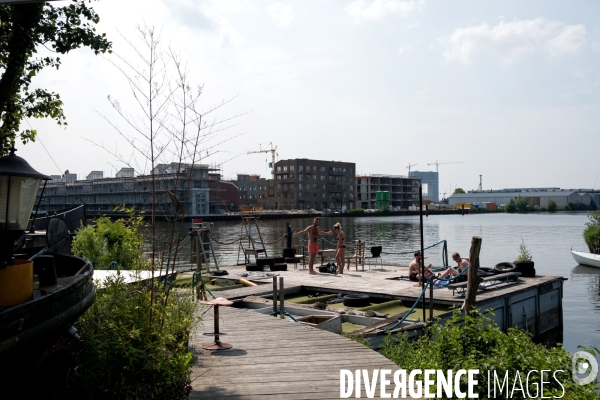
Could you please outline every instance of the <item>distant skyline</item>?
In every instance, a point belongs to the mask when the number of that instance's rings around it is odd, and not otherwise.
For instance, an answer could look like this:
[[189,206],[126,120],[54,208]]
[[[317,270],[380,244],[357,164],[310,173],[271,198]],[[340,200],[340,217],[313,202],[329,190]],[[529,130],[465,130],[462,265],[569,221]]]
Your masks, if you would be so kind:
[[408,175],[408,164],[412,170],[435,171],[439,161],[440,194],[461,186],[465,191],[477,189],[481,173],[484,189],[531,187],[598,188],[600,135],[600,4],[596,1],[399,1],[387,0],[262,2],[238,0],[158,0],[117,2],[106,0],[90,3],[100,16],[99,31],[105,32],[114,45],[114,55],[98,56],[83,48],[64,56],[60,70],[46,70],[33,80],[33,84],[61,94],[69,126],[65,130],[50,121],[29,120],[21,125],[39,130],[39,142],[18,146],[19,154],[40,172],[55,175],[68,170],[82,178],[96,169],[111,177],[124,165],[94,143],[125,155],[131,150],[103,117],[123,126],[106,97],[118,98],[122,108],[139,115],[123,77],[111,62],[116,62],[115,54],[132,55],[124,37],[134,42],[136,24],[152,25],[161,31],[161,41],[180,54],[194,83],[205,85],[201,108],[205,110],[225,99],[234,99],[218,113],[224,118],[244,113],[224,135],[240,136],[210,151],[202,163],[223,164],[224,178],[234,178],[237,173],[258,174],[269,179],[270,153],[246,154],[276,144],[279,159],[303,158],[355,162],[358,174]]

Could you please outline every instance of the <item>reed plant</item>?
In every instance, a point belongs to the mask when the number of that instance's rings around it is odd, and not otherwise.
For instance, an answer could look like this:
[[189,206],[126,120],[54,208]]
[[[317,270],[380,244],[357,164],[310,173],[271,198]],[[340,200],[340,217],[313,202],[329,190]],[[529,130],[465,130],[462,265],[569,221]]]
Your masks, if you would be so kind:
[[[519,390],[513,398],[513,380],[518,370],[523,378],[530,371],[534,371],[529,377],[529,387],[523,388],[528,393],[535,393],[539,388],[541,370],[556,371],[556,381],[546,374],[543,392],[533,397],[573,399],[598,399],[596,391],[600,389],[597,380],[583,386],[575,383],[571,374],[573,366],[572,355],[559,345],[555,347],[547,347],[533,342],[529,333],[518,329],[510,328],[507,333],[503,333],[492,319],[475,311],[469,316],[463,316],[457,309],[450,320],[444,323],[435,323],[426,328],[426,334],[411,342],[406,333],[387,337],[380,353],[407,371],[419,369],[447,370],[476,369],[480,370],[475,393],[479,393],[479,398],[487,398],[488,383],[491,388],[495,382],[488,382],[488,371],[493,371],[502,379],[507,372],[511,380],[508,396],[501,394],[495,399],[516,398],[525,398]],[[466,392],[468,382],[465,376],[461,383],[461,388]],[[598,348],[587,349],[593,355],[598,355]]]

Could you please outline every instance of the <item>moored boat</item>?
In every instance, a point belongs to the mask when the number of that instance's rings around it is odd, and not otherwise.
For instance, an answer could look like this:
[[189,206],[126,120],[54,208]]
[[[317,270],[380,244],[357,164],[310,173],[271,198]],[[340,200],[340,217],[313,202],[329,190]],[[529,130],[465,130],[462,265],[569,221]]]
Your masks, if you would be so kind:
[[600,255],[591,253],[575,251],[571,250],[571,253],[575,261],[579,264],[597,268],[600,268]]

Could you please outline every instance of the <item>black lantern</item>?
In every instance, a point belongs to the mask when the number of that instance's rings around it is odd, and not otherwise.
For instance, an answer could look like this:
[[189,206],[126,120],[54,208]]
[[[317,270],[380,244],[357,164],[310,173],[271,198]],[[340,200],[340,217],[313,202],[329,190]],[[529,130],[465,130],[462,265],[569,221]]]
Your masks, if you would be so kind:
[[50,180],[51,178],[36,171],[22,158],[15,155],[15,150],[13,146],[9,155],[0,157],[0,269],[14,264],[13,254],[15,240],[19,239],[27,227],[41,180]]

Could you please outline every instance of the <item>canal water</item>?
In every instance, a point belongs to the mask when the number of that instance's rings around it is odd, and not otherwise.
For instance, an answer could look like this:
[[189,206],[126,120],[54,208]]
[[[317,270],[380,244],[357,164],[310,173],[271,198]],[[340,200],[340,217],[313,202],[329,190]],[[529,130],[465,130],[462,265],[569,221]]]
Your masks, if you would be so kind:
[[[564,322],[564,347],[571,352],[577,351],[577,345],[600,345],[600,269],[576,265],[570,253],[570,249],[587,251],[582,234],[587,219],[587,213],[525,214],[500,214],[446,215],[424,217],[424,241],[426,247],[446,239],[449,253],[457,251],[464,257],[468,257],[472,236],[480,236],[482,240],[480,263],[481,267],[494,267],[498,262],[514,261],[518,254],[518,248],[522,240],[532,254],[537,274],[568,277],[564,284],[563,312]],[[374,217],[345,218],[325,217],[321,219],[321,229],[326,231],[339,221],[346,235],[350,254],[353,241],[360,239],[366,243],[368,256],[370,246],[383,246],[383,265],[407,266],[412,258],[409,253],[420,248],[419,216]],[[259,227],[265,243],[279,240],[286,231],[286,222],[290,223],[295,232],[313,223],[311,219],[291,219],[290,221],[280,220],[259,220]],[[216,222],[212,235],[221,242],[230,242],[244,234],[241,222]],[[239,259],[243,263],[243,256],[238,255],[239,243],[225,246],[215,245],[221,266],[235,265]],[[442,265],[442,246],[438,245],[425,251],[434,267]],[[266,246],[271,255],[281,255],[285,240]],[[324,248],[334,248],[335,236],[323,236],[332,242],[323,241]],[[294,237],[293,244],[304,244],[302,240]]]

